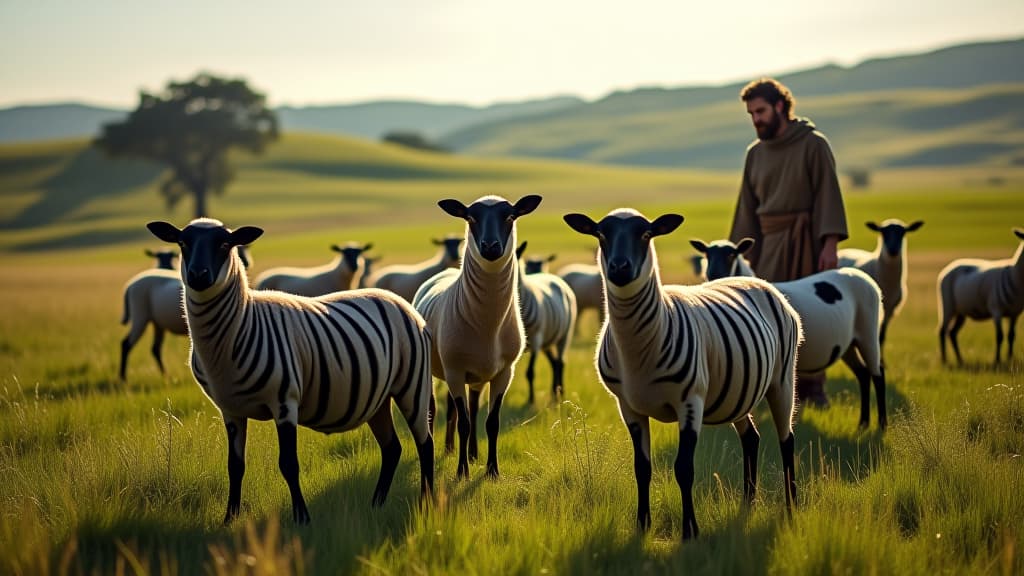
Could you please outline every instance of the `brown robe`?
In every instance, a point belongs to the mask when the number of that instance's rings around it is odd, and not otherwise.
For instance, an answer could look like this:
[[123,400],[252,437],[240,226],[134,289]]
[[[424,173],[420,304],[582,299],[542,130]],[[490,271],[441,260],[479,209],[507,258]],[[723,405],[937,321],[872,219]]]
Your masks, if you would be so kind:
[[815,272],[825,236],[836,235],[840,241],[848,238],[844,205],[840,191],[834,158],[827,140],[808,119],[791,120],[783,136],[774,140],[757,140],[748,147],[742,181],[731,232],[729,237],[734,243],[748,236],[758,241],[746,256],[758,276],[772,282],[789,281]]

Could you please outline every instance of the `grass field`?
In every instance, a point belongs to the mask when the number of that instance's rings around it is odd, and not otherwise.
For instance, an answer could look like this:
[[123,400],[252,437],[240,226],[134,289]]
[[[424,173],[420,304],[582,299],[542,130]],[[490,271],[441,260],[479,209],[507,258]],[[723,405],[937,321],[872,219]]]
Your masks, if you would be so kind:
[[[672,472],[677,437],[674,426],[653,424],[652,530],[642,537],[633,530],[636,497],[629,437],[592,366],[596,318],[586,314],[568,360],[566,401],[553,405],[543,384],[538,406],[528,407],[521,369],[502,411],[501,479],[485,479],[482,460],[471,466],[471,480],[455,482],[455,458],[437,449],[437,503],[427,511],[418,508],[418,466],[410,436],[400,423],[404,452],[388,502],[381,510],[369,508],[380,456],[368,429],[332,436],[299,430],[300,477],[314,522],[307,528],[292,525],[287,488],[277,469],[277,437],[270,423],[250,424],[242,517],[229,528],[220,526],[227,497],[226,446],[220,417],[185,367],[187,339],[169,336],[163,347],[167,376],[161,376],[148,352],[149,335],[132,351],[126,383],[117,381],[123,282],[150,264],[141,251],[158,244],[142,227],[147,220],[188,221],[189,205],[168,212],[157,202],[155,169],[142,165],[116,167],[70,143],[0,148],[0,298],[8,310],[0,319],[0,573],[175,573],[600,574],[669,573],[750,574],[1018,574],[1024,571],[1024,399],[1020,342],[1014,364],[991,370],[992,323],[969,323],[960,335],[967,367],[945,369],[937,360],[935,276],[945,263],[959,256],[1008,257],[1018,245],[1010,228],[1024,225],[1024,169],[902,170],[875,174],[871,189],[846,192],[852,247],[873,248],[876,239],[862,222],[895,217],[927,223],[909,238],[910,292],[905,309],[890,328],[887,349],[890,419],[889,432],[857,430],[858,397],[852,376],[843,366],[829,369],[830,410],[806,409],[796,427],[800,506],[789,521],[784,513],[778,444],[765,408],[754,413],[762,431],[759,498],[752,510],[742,508],[740,441],[729,427],[704,428],[697,449],[695,496],[701,539],[681,544],[681,499]],[[681,230],[657,241],[665,278],[688,284],[689,237],[711,240],[726,234],[738,176],[732,173],[643,171],[565,164],[423,155],[363,142],[291,135],[259,159],[240,158],[238,182],[211,207],[229,226],[260,225],[267,233],[253,246],[254,274],[274,265],[326,263],[330,242],[371,241],[386,263],[423,260],[433,253],[426,237],[462,229],[435,206],[438,198],[539,193],[546,198],[536,213],[520,220],[520,235],[537,253],[558,252],[557,264],[591,258],[593,243],[566,228],[560,215],[575,210],[599,217],[615,206],[631,205],[651,216],[671,210],[687,216]],[[539,382],[549,381],[547,364],[539,361]]]

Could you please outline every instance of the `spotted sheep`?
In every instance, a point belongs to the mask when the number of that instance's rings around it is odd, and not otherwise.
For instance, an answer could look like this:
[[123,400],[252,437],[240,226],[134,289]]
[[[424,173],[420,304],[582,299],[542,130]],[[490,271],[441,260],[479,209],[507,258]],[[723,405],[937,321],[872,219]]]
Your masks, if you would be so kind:
[[197,382],[220,411],[227,431],[229,491],[225,523],[239,514],[248,420],[274,420],[279,438],[279,467],[291,493],[293,519],[303,525],[311,520],[300,486],[296,439],[298,424],[325,433],[336,433],[368,424],[381,450],[381,471],[371,502],[376,506],[385,503],[402,451],[392,420],[392,398],[406,420],[416,442],[420,465],[422,499],[433,491],[433,443],[428,417],[432,394],[430,374],[430,337],[423,320],[408,303],[387,291],[371,289],[333,293],[316,298],[250,288],[235,248],[253,243],[264,231],[251,225],[232,231],[216,220],[200,218],[181,230],[166,222],[149,222],[149,231],[162,240],[182,247],[181,281],[185,287],[185,309],[191,343],[190,366]]
[[257,290],[277,290],[303,296],[319,296],[338,291],[349,290],[356,288],[364,267],[362,254],[372,248],[372,244],[349,242],[345,246],[331,245],[330,249],[339,254],[327,265],[309,268],[282,267],[266,270],[256,280]]
[[882,292],[884,314],[880,330],[880,342],[883,348],[888,326],[900,310],[908,293],[907,283],[906,234],[918,230],[925,222],[918,220],[908,225],[898,219],[887,219],[879,225],[872,221],[866,222],[866,226],[879,234],[878,244],[873,252],[851,248],[838,250],[838,267],[855,267],[867,273],[877,284]]
[[780,443],[787,510],[796,503],[793,426],[795,362],[801,332],[799,316],[774,286],[757,278],[727,278],[695,286],[662,285],[653,239],[673,232],[683,221],[683,216],[669,213],[651,221],[634,209],[624,208],[612,211],[598,223],[583,214],[565,214],[564,219],[573,230],[599,239],[598,259],[607,296],[608,317],[601,329],[595,362],[600,380],[617,399],[620,413],[632,439],[638,498],[636,522],[643,531],[651,526],[649,495],[651,476],[650,418],[679,424],[679,449],[673,469],[681,492],[683,539],[699,536],[693,501],[694,455],[702,425],[733,423],[743,448],[744,494],[747,503],[755,498],[759,436],[750,412],[761,399],[767,398]]
[[[525,347],[530,354],[525,374],[528,385],[528,403],[533,404],[535,400],[534,384],[535,364],[538,355],[543,352],[550,364],[552,372],[552,402],[561,397],[564,391],[564,372],[566,355],[571,343],[576,317],[576,306],[575,297],[570,287],[559,276],[539,271],[546,259],[534,257],[524,258],[527,242],[523,241],[516,252],[518,259],[523,262],[523,274],[520,278],[519,299],[527,342]],[[530,273],[526,271],[532,261],[537,271]]]
[[443,271],[450,268],[458,267],[461,258],[460,253],[460,246],[463,240],[463,236],[447,236],[443,239],[432,239],[433,244],[440,247],[438,253],[432,258],[419,263],[407,265],[395,264],[380,269],[367,281],[371,286],[392,291],[411,302],[418,289],[426,280]]
[[[801,317],[804,339],[799,350],[796,369],[799,374],[815,374],[821,372],[841,358],[856,376],[860,387],[861,401],[859,425],[865,429],[870,423],[870,385],[874,383],[879,427],[884,430],[887,426],[885,374],[881,361],[879,329],[882,311],[881,292],[876,283],[865,273],[857,269],[848,267],[817,273],[794,281],[774,283]],[[751,277],[756,275],[743,255],[754,246],[754,239],[744,238],[737,245],[727,240],[718,240],[708,244],[695,238],[690,244],[706,258],[706,275],[708,280],[734,276]]]
[[[1006,358],[1008,364],[1011,360],[1017,320],[1024,308],[1024,242],[1020,242],[1012,258],[1000,260],[964,259],[954,260],[940,272],[937,278],[940,321],[939,326],[939,343],[942,362],[946,364],[946,347],[945,340],[947,333],[959,364],[963,363],[957,339],[959,331],[968,317],[977,320],[992,319],[995,326],[995,348],[994,365],[998,366],[1003,338],[1002,319],[1006,317],[1008,325]],[[1018,239],[1024,241],[1024,229],[1016,228],[1012,231]]]
[[[413,304],[425,319],[433,337],[432,368],[434,376],[445,381],[449,390],[446,450],[454,449],[454,432],[457,425],[460,443],[456,478],[469,477],[469,459],[477,456],[475,427],[480,395],[489,382],[489,412],[485,423],[488,439],[487,476],[499,476],[497,453],[500,410],[526,339],[520,311],[519,292],[520,272],[516,254],[516,220],[535,211],[542,199],[538,195],[526,195],[513,204],[500,196],[488,195],[478,199],[468,206],[455,199],[443,199],[437,204],[449,215],[466,221],[465,254],[460,268],[444,270],[424,282],[414,296]],[[467,384],[470,390],[468,407],[466,402]]]
[[[173,261],[178,255],[176,251],[168,250],[153,251],[146,249],[145,254],[158,260],[156,268],[144,271],[136,275],[126,283],[123,293],[123,312],[120,324],[131,324],[127,335],[122,339],[119,378],[125,382],[129,354],[142,336],[148,325],[153,324],[154,336],[151,352],[161,373],[166,373],[162,360],[162,346],[165,334],[186,335],[187,329],[182,302],[183,290],[180,275],[173,267]],[[239,255],[247,269],[251,266],[251,256],[247,250],[239,249]]]

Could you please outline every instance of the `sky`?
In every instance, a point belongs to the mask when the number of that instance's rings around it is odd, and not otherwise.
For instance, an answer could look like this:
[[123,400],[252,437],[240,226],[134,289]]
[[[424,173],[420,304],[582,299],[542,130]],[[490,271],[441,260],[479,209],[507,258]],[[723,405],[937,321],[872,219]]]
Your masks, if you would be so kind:
[[479,105],[564,95],[595,99],[614,91],[653,86],[671,87],[722,84],[832,63],[850,66],[868,58],[926,51],[964,42],[1024,38],[1024,0],[859,0],[851,3],[814,0],[709,0],[701,3],[690,0],[360,0],[267,2],[260,0],[177,0],[172,2],[125,0],[0,0],[0,107],[71,101],[124,108],[137,105],[139,91],[159,91],[170,81],[188,80],[201,71],[245,79],[274,106],[352,103],[389,98]]

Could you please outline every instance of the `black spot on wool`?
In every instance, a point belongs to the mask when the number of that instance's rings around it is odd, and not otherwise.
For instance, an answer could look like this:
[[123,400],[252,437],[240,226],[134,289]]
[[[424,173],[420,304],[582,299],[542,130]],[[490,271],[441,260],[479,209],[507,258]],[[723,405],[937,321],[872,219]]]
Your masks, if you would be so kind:
[[814,283],[815,293],[820,299],[829,304],[833,304],[842,299],[842,294],[833,284],[823,281]]

